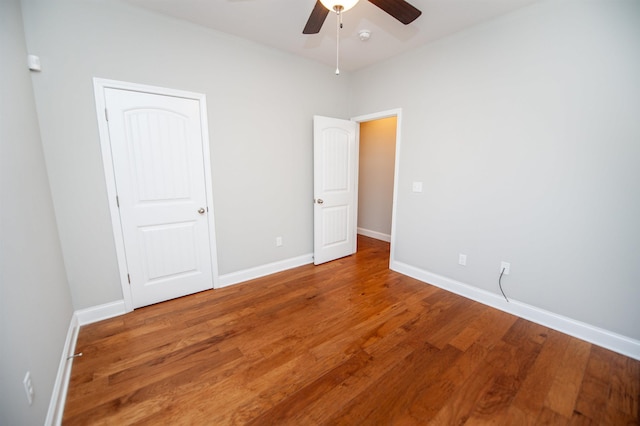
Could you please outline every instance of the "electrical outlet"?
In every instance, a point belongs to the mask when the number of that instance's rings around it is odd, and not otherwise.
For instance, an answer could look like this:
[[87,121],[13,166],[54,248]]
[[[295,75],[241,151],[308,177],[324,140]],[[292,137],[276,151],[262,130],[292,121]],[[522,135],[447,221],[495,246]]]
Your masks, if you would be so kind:
[[34,396],[34,390],[31,378],[30,371],[27,371],[27,372],[23,380],[23,383],[29,405],[32,405]]
[[276,243],[275,241],[276,247],[279,247],[283,245],[282,237],[278,236],[280,237],[276,237]]
[[[503,275],[509,275],[510,269],[510,263],[502,261],[501,264],[500,270]],[[503,271],[505,272],[502,272]]]
[[459,265],[466,266],[467,258],[468,257],[464,254],[459,254],[459,259],[458,261]]

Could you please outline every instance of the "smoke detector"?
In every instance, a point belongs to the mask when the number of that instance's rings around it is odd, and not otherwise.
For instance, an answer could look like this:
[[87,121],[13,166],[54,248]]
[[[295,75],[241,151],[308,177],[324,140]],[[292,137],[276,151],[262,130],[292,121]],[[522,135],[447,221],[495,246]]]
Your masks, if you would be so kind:
[[367,29],[363,29],[358,32],[359,37],[361,41],[366,41],[370,39],[371,35],[371,31]]

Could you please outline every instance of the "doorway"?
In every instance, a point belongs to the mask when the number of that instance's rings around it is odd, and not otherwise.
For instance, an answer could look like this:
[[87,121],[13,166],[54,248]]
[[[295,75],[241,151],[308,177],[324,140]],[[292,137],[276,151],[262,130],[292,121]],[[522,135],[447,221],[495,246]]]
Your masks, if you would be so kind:
[[401,108],[351,118],[359,124],[359,165],[357,234],[389,242],[391,246],[390,255],[390,262],[394,258],[395,214],[397,194],[398,170],[401,136]]
[[[319,264],[352,254],[357,251],[356,237],[358,233],[385,241],[390,243],[390,264],[394,258],[395,206],[396,202],[398,165],[401,137],[401,109],[396,109],[355,117],[348,121],[327,117],[314,116],[314,263]],[[359,210],[358,193],[365,184],[359,181],[359,139],[364,127],[365,134],[369,126],[377,133],[379,127],[384,127],[386,145],[382,153],[375,154],[384,157],[378,164],[367,165],[367,169],[374,169],[362,175],[363,179],[378,174],[376,168],[385,167],[384,186],[384,196],[378,196],[374,181],[373,186],[374,200],[365,197],[364,207],[370,210],[361,216],[380,223],[367,229],[358,222]],[[333,198],[331,203],[326,202],[329,196]]]
[[359,154],[359,173],[357,233],[369,237],[388,242],[391,242],[391,232],[395,159],[396,131],[397,118],[394,116],[360,123]]

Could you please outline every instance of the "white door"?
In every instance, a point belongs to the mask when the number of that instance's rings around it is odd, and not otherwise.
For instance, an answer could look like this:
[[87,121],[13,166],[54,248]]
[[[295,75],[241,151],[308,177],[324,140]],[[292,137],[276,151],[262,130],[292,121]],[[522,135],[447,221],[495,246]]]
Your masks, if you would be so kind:
[[357,122],[318,116],[314,116],[314,264],[319,264],[356,253],[357,211],[357,163],[358,159]]
[[213,288],[213,280],[204,167],[203,137],[200,106],[198,100],[110,88],[106,88],[104,92],[113,165],[126,262],[129,278],[133,307],[139,307]]

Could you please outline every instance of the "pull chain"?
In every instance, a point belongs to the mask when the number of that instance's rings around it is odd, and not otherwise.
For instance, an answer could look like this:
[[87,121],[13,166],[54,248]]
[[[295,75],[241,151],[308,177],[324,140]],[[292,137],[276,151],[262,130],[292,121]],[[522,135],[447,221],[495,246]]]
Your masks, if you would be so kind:
[[334,7],[337,14],[336,40],[336,69],[335,74],[338,75],[340,74],[339,65],[339,58],[340,38],[340,30],[343,26],[342,21],[342,16],[341,12],[343,7],[338,5]]

